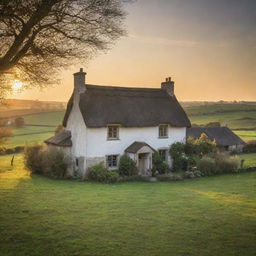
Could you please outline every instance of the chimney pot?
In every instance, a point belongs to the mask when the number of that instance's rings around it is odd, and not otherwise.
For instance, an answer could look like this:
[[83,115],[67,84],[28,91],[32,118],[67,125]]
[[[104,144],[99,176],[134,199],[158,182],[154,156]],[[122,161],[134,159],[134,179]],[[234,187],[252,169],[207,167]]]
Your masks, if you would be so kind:
[[170,96],[174,96],[174,81],[172,81],[171,77],[167,77],[165,80],[165,82],[162,82],[161,85],[161,89],[167,92]]

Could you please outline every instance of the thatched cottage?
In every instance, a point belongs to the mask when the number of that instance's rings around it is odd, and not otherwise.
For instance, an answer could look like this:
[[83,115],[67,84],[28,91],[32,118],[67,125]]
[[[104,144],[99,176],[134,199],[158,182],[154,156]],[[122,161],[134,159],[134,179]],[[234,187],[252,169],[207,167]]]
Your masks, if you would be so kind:
[[112,86],[102,86],[86,84],[85,81],[86,74],[81,68],[79,72],[74,74],[74,91],[68,103],[66,113],[63,121],[64,131],[45,141],[48,145],[62,148],[66,153],[72,157],[74,165],[72,170],[77,172],[81,175],[85,175],[87,168],[99,162],[104,161],[108,169],[117,169],[120,156],[126,154],[135,161],[141,175],[147,175],[152,167],[152,154],[157,150],[164,160],[171,166],[171,159],[168,153],[168,149],[171,144],[175,142],[185,142],[186,138],[186,128],[190,126],[190,122],[186,114],[176,98],[174,92],[174,83],[169,77],[161,85],[160,89],[146,88],[131,88]]
[[197,139],[201,136],[202,133],[206,134],[209,139],[216,142],[216,145],[220,148],[224,149],[224,150],[241,152],[245,144],[243,140],[227,127],[191,127],[187,129],[187,138],[190,137]]

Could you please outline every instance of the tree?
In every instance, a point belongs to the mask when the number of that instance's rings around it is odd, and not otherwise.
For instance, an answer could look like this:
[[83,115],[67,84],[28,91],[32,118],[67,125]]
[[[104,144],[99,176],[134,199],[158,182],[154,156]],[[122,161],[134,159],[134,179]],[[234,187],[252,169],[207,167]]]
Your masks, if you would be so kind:
[[16,118],[15,118],[14,122],[15,126],[19,128],[24,126],[25,122],[25,121],[23,117],[18,117]]
[[5,97],[11,86],[9,81],[15,78],[25,82],[27,87],[34,86],[38,86],[42,87],[57,82],[56,75],[61,68],[64,68],[80,60],[87,60],[100,50],[106,50],[117,39],[125,33],[122,27],[122,22],[125,16],[122,5],[130,0],[28,0],[24,1],[16,0],[0,0],[0,97]]
[[0,142],[1,144],[5,142],[7,139],[13,135],[12,130],[11,128],[7,127],[0,127]]

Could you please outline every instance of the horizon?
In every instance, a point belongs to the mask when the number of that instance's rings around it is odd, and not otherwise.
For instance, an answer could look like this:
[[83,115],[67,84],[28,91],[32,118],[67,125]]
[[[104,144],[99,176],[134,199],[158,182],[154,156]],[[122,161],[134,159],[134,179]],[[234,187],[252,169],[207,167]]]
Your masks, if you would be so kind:
[[73,90],[73,74],[82,66],[87,73],[86,83],[97,84],[115,85],[129,87],[140,87],[159,88],[161,83],[166,77],[171,76],[175,82],[175,94],[180,101],[256,101],[256,34],[255,30],[256,20],[256,2],[252,0],[241,1],[237,0],[212,1],[208,0],[173,0],[169,1],[165,0],[156,1],[150,0],[140,0],[126,7],[128,15],[124,23],[127,30],[127,36],[121,39],[106,53],[99,54],[88,63],[81,63],[60,73],[61,83],[54,87],[48,87],[43,90],[38,89],[30,89],[19,93],[18,89],[10,98],[67,102]]

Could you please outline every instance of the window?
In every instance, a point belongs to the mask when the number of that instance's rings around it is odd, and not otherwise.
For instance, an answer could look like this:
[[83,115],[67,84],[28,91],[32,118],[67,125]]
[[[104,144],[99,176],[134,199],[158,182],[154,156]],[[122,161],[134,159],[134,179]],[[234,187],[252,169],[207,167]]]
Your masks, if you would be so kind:
[[159,125],[159,138],[167,138],[168,136],[168,125]]
[[108,126],[108,139],[111,140],[118,139],[119,137],[119,127],[117,126]]
[[167,150],[166,149],[162,149],[158,151],[160,156],[161,157],[163,161],[167,162]]
[[110,168],[114,168],[118,166],[118,155],[108,155],[106,161],[107,159],[107,167]]

